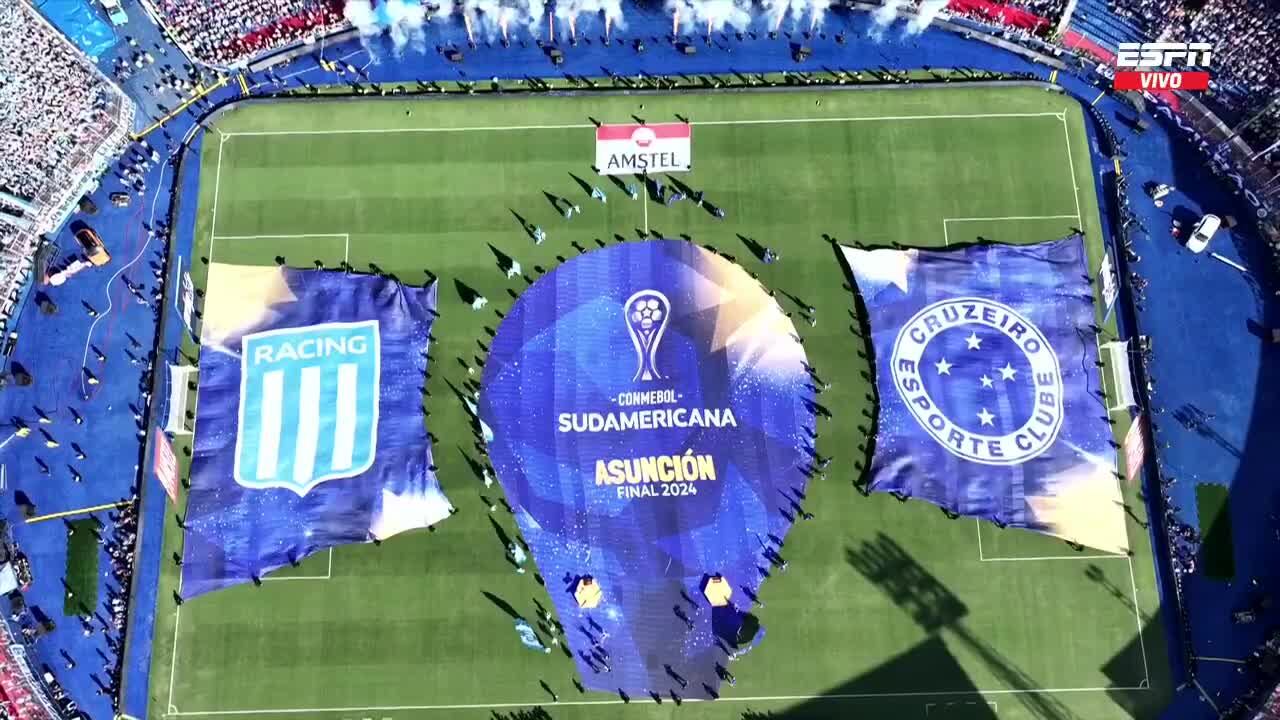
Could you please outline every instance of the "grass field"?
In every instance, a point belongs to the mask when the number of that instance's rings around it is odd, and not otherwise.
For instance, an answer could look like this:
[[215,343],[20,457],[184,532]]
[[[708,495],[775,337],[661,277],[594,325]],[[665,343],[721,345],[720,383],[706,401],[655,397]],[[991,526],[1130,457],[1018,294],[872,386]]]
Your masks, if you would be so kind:
[[85,609],[97,608],[99,554],[101,550],[96,537],[97,525],[93,520],[71,521],[68,530],[66,582],[69,595],[65,596],[63,613],[67,616],[89,615]]
[[[1100,250],[1098,207],[1081,109],[1073,101],[1037,88],[988,88],[826,92],[260,104],[219,117],[203,148],[196,254],[218,262],[257,263],[376,265],[408,282],[422,282],[430,271],[441,279],[430,423],[442,485],[460,512],[434,529],[320,554],[256,587],[242,586],[173,606],[178,569],[166,562],[157,622],[149,717],[371,718],[389,720],[515,717],[540,703],[555,720],[595,718],[1081,718],[1155,717],[1170,692],[1150,545],[1132,488],[1125,489],[1139,517],[1129,520],[1133,558],[1074,552],[1058,540],[965,519],[951,521],[931,505],[858,495],[853,486],[866,460],[855,452],[865,400],[860,338],[850,333],[853,300],[825,232],[842,241],[931,247],[983,238],[1032,243],[1084,229],[1097,268]],[[582,247],[637,238],[644,229],[693,239],[736,255],[770,285],[816,305],[819,324],[805,330],[808,358],[835,386],[823,399],[837,414],[819,426],[819,452],[836,457],[825,482],[811,483],[808,504],[818,518],[796,527],[787,540],[791,570],[764,585],[766,642],[733,667],[739,683],[715,703],[656,704],[575,691],[573,663],[560,653],[546,656],[521,648],[504,611],[484,597],[491,593],[525,614],[548,602],[545,588],[509,569],[466,458],[473,450],[465,412],[446,389],[467,378],[456,358],[475,355],[477,341],[524,284],[504,278],[487,243],[531,268],[550,268]],[[594,120],[672,120],[677,113],[694,122],[694,170],[683,179],[729,212],[721,222],[687,202],[672,208],[627,199],[612,186],[608,205],[589,201],[572,176],[591,177]],[[774,247],[784,259],[767,267],[751,259],[738,232]],[[454,279],[479,290],[493,302],[484,312],[472,312],[454,292]],[[554,211],[543,192],[581,199],[581,216],[567,222]],[[548,242],[535,248],[512,213],[547,228]],[[163,557],[180,548],[181,535],[170,514]],[[500,510],[495,519],[510,533],[514,520]],[[192,270],[201,287],[204,264]]]
[[1231,580],[1235,574],[1234,553],[1230,507],[1229,490],[1227,486],[1215,483],[1202,483],[1197,485],[1195,490],[1198,516],[1203,533],[1200,560],[1203,564],[1203,570],[1206,576],[1223,580]]

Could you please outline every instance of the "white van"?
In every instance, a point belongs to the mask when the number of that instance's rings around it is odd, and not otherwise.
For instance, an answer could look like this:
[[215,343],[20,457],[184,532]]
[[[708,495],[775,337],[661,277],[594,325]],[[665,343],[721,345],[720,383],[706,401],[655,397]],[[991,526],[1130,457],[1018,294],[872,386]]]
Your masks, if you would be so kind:
[[1221,225],[1221,220],[1217,215],[1207,214],[1200,219],[1194,227],[1186,242],[1186,247],[1194,253],[1200,253],[1206,250],[1210,241]]

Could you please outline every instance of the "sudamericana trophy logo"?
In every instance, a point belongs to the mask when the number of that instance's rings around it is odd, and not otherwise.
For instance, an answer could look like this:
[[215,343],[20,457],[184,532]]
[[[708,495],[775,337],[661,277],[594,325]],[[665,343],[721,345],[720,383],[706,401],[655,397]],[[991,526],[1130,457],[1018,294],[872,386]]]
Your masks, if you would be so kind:
[[665,295],[657,290],[649,289],[636,292],[625,302],[626,325],[632,340],[637,356],[637,369],[634,380],[639,381],[650,381],[663,378],[656,365],[656,354],[670,317],[671,303]]

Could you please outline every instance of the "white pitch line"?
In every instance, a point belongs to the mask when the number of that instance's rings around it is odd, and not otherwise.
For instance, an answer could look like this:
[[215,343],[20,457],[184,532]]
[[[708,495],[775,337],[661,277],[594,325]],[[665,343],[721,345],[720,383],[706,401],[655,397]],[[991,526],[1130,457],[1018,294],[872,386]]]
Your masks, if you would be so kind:
[[1076,211],[1076,218],[1078,223],[1083,223],[1079,194],[1080,190],[1076,174],[1074,163],[1073,150],[1070,138],[1065,111],[1060,116],[1064,130],[1064,134],[1069,162],[1069,166],[1073,188],[1073,196],[1075,201]]
[[[993,113],[881,116],[822,117],[771,119],[744,119],[694,122],[689,124],[697,126],[746,125],[768,125],[897,121],[948,120],[1007,118],[1066,117],[1061,113],[1043,112],[1039,113]],[[424,133],[489,132],[582,129],[595,129],[594,123],[562,124],[458,127],[398,128],[358,128],[311,130],[249,131],[227,133],[226,137],[353,134]]]
[[997,221],[1018,221],[1039,220],[1062,219],[1074,219],[1079,216],[1075,214],[1062,214],[1058,215],[1020,216],[984,217],[946,218],[944,222]]
[[[1059,694],[1093,692],[1145,692],[1151,688],[1140,686],[1117,686],[1111,687],[1057,688],[1041,688],[1021,690],[976,690],[965,692],[848,693],[819,695],[794,695],[731,697],[722,697],[716,700],[693,698],[684,699],[685,703],[713,702],[717,704],[734,703],[827,700],[847,700],[887,698],[937,697],[983,695]],[[481,704],[416,705],[351,707],[265,709],[210,711],[188,711],[169,713],[170,716],[227,716],[293,714],[384,712],[415,710],[481,710],[546,706],[546,699],[529,702]],[[625,704],[622,699],[609,700],[557,701],[556,706],[609,706]]]
[[1078,215],[1068,215],[1017,216],[983,217],[948,218],[943,218],[944,246],[949,246],[949,232],[946,224],[952,222],[1011,221],[1030,221],[1064,219],[1078,219]]
[[1090,560],[1121,559],[1128,559],[1128,555],[1099,554],[1099,555],[1046,556],[1040,557],[1006,557],[982,558],[982,562],[1010,562],[1033,561],[1067,561]]
[[1136,579],[1134,571],[1132,557],[1127,557],[1131,583],[1132,597],[1135,619],[1136,631],[1142,653],[1145,682],[1148,686],[1150,683],[1150,677],[1148,661],[1141,622],[1141,616],[1139,611],[1138,596],[1136,584]]
[[215,182],[214,193],[211,212],[210,229],[209,258],[209,264],[212,265],[214,257],[214,248],[216,236],[216,223],[218,202],[220,186],[220,179],[223,155],[223,151],[227,141],[230,136],[226,135],[222,135],[219,145],[217,162],[215,173]]
[[[344,239],[344,261],[349,263],[350,233],[303,233],[301,234],[273,234],[251,235],[218,235],[215,239],[225,240],[283,239],[299,239],[317,237],[323,238],[330,237],[340,237]],[[211,244],[215,238],[211,236]]]

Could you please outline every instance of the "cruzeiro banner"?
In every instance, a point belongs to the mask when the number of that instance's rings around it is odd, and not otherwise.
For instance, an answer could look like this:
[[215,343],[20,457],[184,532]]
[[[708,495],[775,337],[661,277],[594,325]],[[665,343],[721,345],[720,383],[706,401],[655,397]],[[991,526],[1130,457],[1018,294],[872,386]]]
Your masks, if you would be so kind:
[[1098,348],[1091,328],[1095,315],[1083,240],[1076,236],[1031,246],[981,245],[947,251],[842,249],[869,314],[880,408],[869,488],[929,501],[956,513],[989,519],[1000,524],[1037,530],[1108,552],[1126,552],[1128,545],[1106,404],[1099,396]]
[[259,577],[326,547],[383,538],[443,520],[452,509],[435,479],[419,389],[425,380],[427,343],[435,309],[436,287],[408,287],[388,278],[331,271],[211,265],[200,355],[200,380],[185,537],[182,594],[189,597]]
[[739,266],[691,243],[664,240],[617,245],[573,258],[539,280],[520,297],[498,329],[484,373],[479,414],[492,432],[489,455],[563,623],[573,629],[567,638],[587,687],[603,691],[707,697],[718,684],[717,663],[728,664],[722,646],[746,650],[762,637],[750,608],[764,569],[774,561],[804,492],[814,427],[811,385],[803,352],[790,321],[769,294]]

